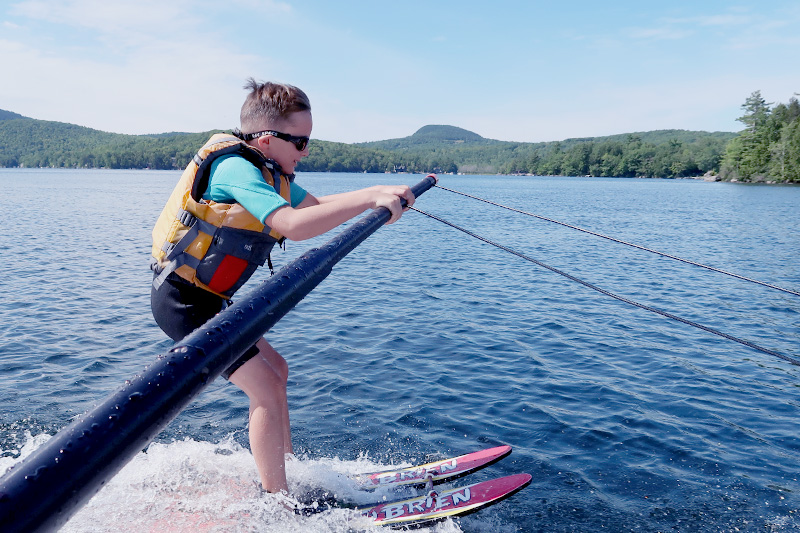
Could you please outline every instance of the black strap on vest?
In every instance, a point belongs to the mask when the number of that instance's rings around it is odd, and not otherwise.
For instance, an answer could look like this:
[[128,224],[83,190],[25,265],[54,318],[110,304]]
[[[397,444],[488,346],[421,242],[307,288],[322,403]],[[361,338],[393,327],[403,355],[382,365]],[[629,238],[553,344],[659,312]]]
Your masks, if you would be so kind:
[[196,202],[200,202],[203,195],[207,189],[210,177],[210,171],[212,163],[218,158],[227,155],[236,155],[242,157],[259,169],[265,167],[270,171],[273,176],[273,182],[279,183],[280,171],[276,164],[271,160],[266,158],[257,151],[241,143],[237,144],[211,152],[204,160],[198,152],[194,157],[193,160],[198,166],[191,193],[192,197]]

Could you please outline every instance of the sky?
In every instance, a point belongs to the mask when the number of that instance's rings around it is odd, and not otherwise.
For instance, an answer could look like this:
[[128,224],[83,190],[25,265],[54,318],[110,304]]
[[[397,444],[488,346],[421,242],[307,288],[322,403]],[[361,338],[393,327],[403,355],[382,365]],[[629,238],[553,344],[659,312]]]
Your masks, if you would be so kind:
[[740,131],[743,101],[756,90],[770,103],[787,103],[800,89],[800,2],[793,0],[731,2],[711,0],[634,1],[442,0],[367,1],[179,0],[0,0],[0,108],[32,118],[70,123],[116,133],[196,132],[236,128],[247,78],[294,84],[311,97],[315,139],[352,143],[404,137],[429,124],[456,125],[488,138],[509,141],[536,142],[664,129]]

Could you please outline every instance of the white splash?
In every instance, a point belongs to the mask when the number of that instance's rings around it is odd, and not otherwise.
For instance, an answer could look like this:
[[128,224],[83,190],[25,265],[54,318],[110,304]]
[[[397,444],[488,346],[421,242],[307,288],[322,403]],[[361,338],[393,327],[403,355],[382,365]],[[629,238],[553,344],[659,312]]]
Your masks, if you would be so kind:
[[[63,533],[210,533],[214,532],[303,533],[307,532],[382,531],[353,510],[337,508],[303,518],[287,509],[282,498],[262,492],[258,482],[258,476],[251,453],[230,439],[217,444],[187,439],[166,444],[152,443],[145,452],[138,454],[59,531]],[[366,492],[356,489],[346,475],[381,470],[387,467],[363,457],[355,460],[295,458],[286,462],[290,493],[298,495],[323,492],[331,493],[339,501],[364,504],[405,497],[397,492]],[[32,436],[28,433],[24,444],[15,457],[0,456],[0,474],[25,458],[49,438],[45,435]],[[421,532],[454,533],[462,531],[455,521],[447,520]]]

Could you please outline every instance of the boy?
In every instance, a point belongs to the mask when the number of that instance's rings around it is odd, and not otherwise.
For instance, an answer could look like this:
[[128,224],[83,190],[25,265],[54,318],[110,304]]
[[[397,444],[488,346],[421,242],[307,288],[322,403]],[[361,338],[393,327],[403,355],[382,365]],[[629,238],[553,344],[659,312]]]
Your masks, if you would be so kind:
[[[225,308],[230,298],[258,266],[269,260],[269,250],[284,238],[300,241],[325,233],[370,208],[387,207],[391,213],[390,224],[402,216],[401,198],[413,205],[415,196],[407,186],[381,186],[316,198],[294,183],[294,170],[299,161],[308,155],[308,143],[312,128],[310,101],[303,91],[290,85],[258,82],[250,78],[244,88],[250,91],[241,110],[241,131],[235,130],[233,135],[214,135],[185,170],[153,230],[154,281],[151,293],[151,304],[155,321],[175,342],[180,340]],[[250,444],[263,488],[269,492],[288,492],[284,455],[293,453],[286,390],[288,366],[285,360],[262,338],[222,375],[246,393],[250,402],[249,429]]]

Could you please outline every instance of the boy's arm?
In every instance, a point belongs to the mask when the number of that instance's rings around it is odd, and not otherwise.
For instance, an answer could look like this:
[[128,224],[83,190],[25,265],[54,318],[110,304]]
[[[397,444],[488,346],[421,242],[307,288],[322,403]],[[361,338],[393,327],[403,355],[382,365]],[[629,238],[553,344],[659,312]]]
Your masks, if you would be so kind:
[[[351,195],[356,195],[365,190],[357,190],[355,191],[347,192],[328,195],[316,198],[317,202],[321,204],[344,199]],[[366,190],[383,191],[387,192],[393,195],[398,186],[373,186]],[[398,187],[404,187],[403,185]]]
[[401,198],[405,198],[409,206],[414,204],[414,196],[409,187],[402,185],[396,186],[377,186],[350,192],[316,198],[310,194],[295,208],[284,206],[274,211],[266,217],[265,223],[289,239],[297,241],[311,238],[322,234],[336,227],[366,210],[387,207],[392,215],[387,224],[395,222],[402,214]]

